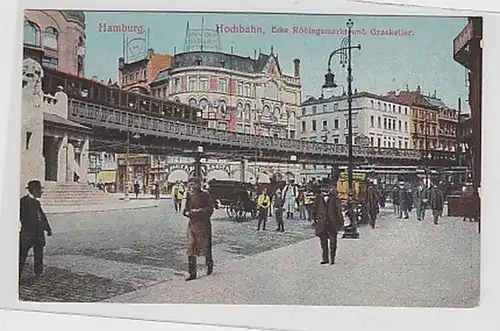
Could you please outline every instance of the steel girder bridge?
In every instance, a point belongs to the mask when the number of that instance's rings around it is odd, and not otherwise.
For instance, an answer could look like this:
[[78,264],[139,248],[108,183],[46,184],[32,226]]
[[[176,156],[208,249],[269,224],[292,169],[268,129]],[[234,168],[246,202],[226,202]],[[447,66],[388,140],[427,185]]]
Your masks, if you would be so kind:
[[[267,162],[282,162],[324,165],[347,164],[348,146],[341,144],[322,143],[318,142],[247,134],[214,129],[204,126],[159,118],[111,108],[96,104],[69,99],[68,104],[68,119],[92,128],[91,151],[104,151],[125,152],[127,144],[131,152],[147,153],[158,155],[180,155],[204,157],[214,157],[224,159],[248,159]],[[359,164],[449,166],[456,164],[458,153],[448,151],[428,151],[374,147],[353,146],[354,163]],[[133,138],[137,134],[139,138]]]

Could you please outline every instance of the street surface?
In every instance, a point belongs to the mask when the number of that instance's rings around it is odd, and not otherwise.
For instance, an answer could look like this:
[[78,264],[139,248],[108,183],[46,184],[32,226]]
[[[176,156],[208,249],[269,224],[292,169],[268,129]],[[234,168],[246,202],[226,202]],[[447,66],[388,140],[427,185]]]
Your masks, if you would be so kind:
[[[33,271],[32,256],[29,256],[22,276],[19,296],[21,300],[40,301],[62,301],[85,302],[102,300],[171,279],[183,279],[187,270],[186,244],[185,233],[188,219],[174,212],[172,201],[161,199],[158,207],[145,209],[48,215],[53,231],[53,236],[47,238],[44,261],[45,265],[44,277],[37,284],[31,281]],[[256,220],[241,222],[228,221],[225,210],[217,210],[213,217],[213,252],[216,265],[229,260],[239,259],[311,238],[314,234],[307,221],[301,220],[289,221],[285,223],[285,233],[275,233],[276,223],[271,217],[265,232],[256,232]],[[204,266],[200,264],[200,273]]]
[[409,220],[399,220],[392,215],[382,219],[374,230],[368,227],[360,228],[361,239],[340,239],[336,265],[320,265],[320,251],[319,242],[316,238],[240,260],[230,262],[216,268],[213,275],[187,283],[181,280],[175,280],[111,299],[110,302],[133,303],[173,303],[271,305],[319,305],[409,307],[436,307],[465,308],[477,306],[479,301],[480,253],[477,223],[463,222],[461,218],[442,218],[440,225],[434,225],[429,217],[424,222],[418,222],[413,214]]

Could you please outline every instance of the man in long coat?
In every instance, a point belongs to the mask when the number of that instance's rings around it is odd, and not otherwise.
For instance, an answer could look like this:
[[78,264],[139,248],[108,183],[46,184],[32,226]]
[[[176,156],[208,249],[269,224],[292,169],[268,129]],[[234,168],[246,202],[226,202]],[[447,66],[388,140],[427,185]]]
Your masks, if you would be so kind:
[[20,199],[20,220],[21,224],[19,248],[19,278],[20,278],[29,250],[33,247],[34,255],[34,270],[36,279],[41,278],[43,271],[43,249],[46,244],[45,231],[49,237],[53,234],[46,216],[42,209],[40,202],[38,200],[42,195],[42,187],[40,181],[34,180],[29,182],[27,188],[29,193]]
[[320,241],[322,252],[322,259],[321,264],[334,264],[336,254],[338,233],[341,229],[343,225],[343,220],[342,209],[335,186],[332,186],[329,193],[328,198],[326,202],[319,187],[315,189],[316,196],[312,213],[313,223],[316,236],[320,237]]
[[416,211],[417,221],[421,221],[425,219],[425,211],[427,207],[428,203],[429,195],[429,191],[427,187],[420,181],[417,186],[414,193],[414,200]]
[[374,182],[368,181],[367,185],[366,198],[366,202],[370,224],[372,228],[376,228],[375,227],[377,216],[379,212],[379,200],[378,193],[373,183]]
[[213,272],[212,243],[212,228],[210,219],[214,210],[214,203],[209,193],[201,190],[201,181],[197,178],[191,178],[188,182],[188,194],[186,199],[185,208],[182,214],[189,218],[187,233],[187,237],[188,245],[187,249],[188,261],[188,268],[189,276],[186,281],[197,279],[197,256],[205,256],[208,276]]
[[291,179],[288,184],[284,187],[283,191],[283,195],[285,203],[284,204],[284,208],[286,211],[287,215],[287,219],[293,219],[294,217],[294,212],[296,208],[296,202],[298,195],[299,191],[296,185],[295,184],[293,179]]
[[433,186],[431,183],[431,187],[429,193],[429,205],[432,210],[433,216],[433,221],[435,225],[438,225],[438,222],[439,218],[442,214],[444,207],[444,194],[440,187],[438,186]]

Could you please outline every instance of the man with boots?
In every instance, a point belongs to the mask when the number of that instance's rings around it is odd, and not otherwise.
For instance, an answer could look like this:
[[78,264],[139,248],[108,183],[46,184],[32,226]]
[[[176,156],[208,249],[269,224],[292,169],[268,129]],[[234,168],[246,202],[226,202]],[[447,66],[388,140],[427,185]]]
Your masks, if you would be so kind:
[[374,229],[375,228],[377,216],[380,210],[379,207],[379,199],[378,194],[376,188],[371,180],[368,180],[367,183],[366,197],[368,213],[370,226]]
[[29,251],[32,247],[34,252],[34,265],[35,279],[39,279],[42,275],[43,271],[43,250],[46,243],[45,232],[47,232],[47,237],[52,235],[51,228],[38,200],[42,195],[42,187],[40,181],[34,180],[29,182],[27,188],[29,193],[20,199],[20,218],[21,224],[19,250],[19,279],[21,278],[21,274]]
[[276,231],[280,232],[284,232],[284,228],[283,213],[284,200],[281,194],[281,190],[277,190],[275,194],[274,205],[274,212],[275,218],[277,222],[278,227],[277,227]]
[[189,218],[187,233],[188,246],[187,250],[188,260],[188,268],[189,276],[185,281],[190,281],[197,278],[197,256],[205,256],[208,276],[213,272],[212,243],[212,228],[210,218],[212,216],[214,209],[213,201],[209,193],[201,190],[201,181],[197,178],[191,178],[188,182],[188,194],[186,199],[185,208],[182,214]]

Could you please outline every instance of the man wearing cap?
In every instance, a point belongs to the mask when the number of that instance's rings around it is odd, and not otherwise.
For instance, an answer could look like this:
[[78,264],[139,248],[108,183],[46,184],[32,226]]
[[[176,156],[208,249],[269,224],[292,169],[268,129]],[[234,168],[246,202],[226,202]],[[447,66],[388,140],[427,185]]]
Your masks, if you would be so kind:
[[214,209],[213,201],[209,193],[201,190],[201,181],[197,178],[190,178],[186,187],[188,192],[183,215],[189,218],[187,233],[188,246],[187,250],[188,260],[188,268],[189,276],[185,281],[190,281],[197,278],[197,256],[205,256],[207,268],[207,275],[210,275],[213,271],[212,244],[212,228],[210,218],[212,216]]
[[42,187],[40,181],[34,180],[29,182],[27,188],[29,193],[20,199],[20,219],[21,223],[19,257],[19,278],[20,278],[29,250],[33,247],[34,255],[34,270],[36,279],[41,277],[43,270],[43,249],[46,243],[45,232],[49,236],[53,235],[46,216],[42,209],[38,200],[42,194]]

